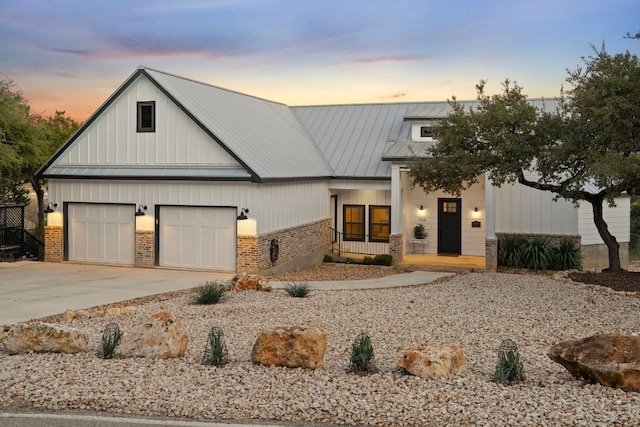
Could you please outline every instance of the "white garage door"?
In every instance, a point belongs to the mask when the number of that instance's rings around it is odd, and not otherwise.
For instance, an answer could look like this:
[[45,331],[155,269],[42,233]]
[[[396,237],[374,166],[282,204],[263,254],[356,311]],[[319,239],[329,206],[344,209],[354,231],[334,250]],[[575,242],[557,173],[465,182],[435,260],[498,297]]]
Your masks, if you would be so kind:
[[135,256],[135,209],[133,205],[90,204],[74,204],[69,204],[69,229],[68,233],[69,251],[69,260],[127,265],[133,265]]
[[159,230],[160,255],[159,262],[161,266],[203,269],[231,271],[236,271],[236,210],[232,208],[190,207],[161,207],[159,218],[160,225]]

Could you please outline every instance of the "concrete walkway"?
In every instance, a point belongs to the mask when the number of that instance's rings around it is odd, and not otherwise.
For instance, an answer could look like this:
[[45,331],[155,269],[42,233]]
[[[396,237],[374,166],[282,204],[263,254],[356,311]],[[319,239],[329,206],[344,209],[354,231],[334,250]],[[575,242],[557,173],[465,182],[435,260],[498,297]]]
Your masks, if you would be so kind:
[[[48,263],[29,261],[21,261],[13,263],[0,263],[0,325],[4,325],[62,313],[67,309],[77,310],[146,296],[196,287],[208,280],[227,281],[233,277],[233,273],[160,269],[151,269],[67,263]],[[424,271],[413,272],[373,279],[348,281],[317,281],[308,283],[315,290],[337,290],[374,289],[423,284],[455,273],[448,273]],[[270,282],[274,289],[283,289],[288,282]]]

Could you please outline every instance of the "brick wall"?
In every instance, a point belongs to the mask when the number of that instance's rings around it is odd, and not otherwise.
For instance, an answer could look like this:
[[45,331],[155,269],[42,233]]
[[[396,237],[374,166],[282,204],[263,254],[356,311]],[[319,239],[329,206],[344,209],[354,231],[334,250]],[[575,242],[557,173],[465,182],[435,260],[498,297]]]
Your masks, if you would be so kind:
[[389,239],[389,254],[392,256],[393,264],[396,265],[400,263],[404,255],[403,248],[403,233],[398,233],[396,234],[390,234]]
[[62,226],[45,226],[45,235],[44,262],[61,262],[63,259],[63,230]]
[[155,261],[155,232],[146,230],[141,232],[137,230],[135,234],[135,267],[145,267],[149,268],[154,267]]

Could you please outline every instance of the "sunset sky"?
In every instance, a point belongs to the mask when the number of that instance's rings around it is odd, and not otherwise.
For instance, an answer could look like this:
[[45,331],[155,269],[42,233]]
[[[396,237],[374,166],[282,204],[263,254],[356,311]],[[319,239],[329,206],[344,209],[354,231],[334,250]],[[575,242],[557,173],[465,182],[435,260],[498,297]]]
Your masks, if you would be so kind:
[[481,79],[488,79],[487,91],[496,93],[505,77],[517,81],[529,97],[557,96],[567,75],[566,71],[582,64],[581,57],[592,54],[591,43],[599,48],[604,41],[609,53],[625,52],[640,53],[640,40],[625,39],[623,34],[640,32],[640,0],[283,0],[92,0],[1,0],[0,5],[0,79],[11,79],[29,101],[34,111],[48,115],[60,109],[81,122],[97,109],[140,64],[219,86],[292,105],[444,100],[454,95],[461,99],[475,99],[475,84]]

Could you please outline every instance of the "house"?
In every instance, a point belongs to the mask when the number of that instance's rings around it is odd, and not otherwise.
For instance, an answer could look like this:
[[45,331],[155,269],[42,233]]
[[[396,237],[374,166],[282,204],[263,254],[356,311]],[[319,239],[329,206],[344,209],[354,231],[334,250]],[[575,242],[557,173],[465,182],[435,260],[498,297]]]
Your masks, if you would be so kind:
[[[485,177],[457,198],[444,194],[427,194],[411,185],[406,164],[414,155],[421,156],[433,142],[429,124],[451,111],[447,102],[429,102],[293,107],[205,84],[145,67],[139,67],[38,172],[49,181],[49,199],[56,212],[48,214],[45,260],[263,273],[282,271],[319,262],[333,244],[348,253],[392,254],[397,262],[410,252],[475,256],[486,259],[487,269],[495,268],[497,253],[496,234],[510,232],[573,236],[581,241],[587,266],[606,264],[606,249],[594,227],[589,208],[563,201],[553,202],[552,195],[518,185],[494,188]],[[621,196],[616,207],[607,211],[605,219],[625,250],[629,245],[629,199]],[[423,224],[429,233],[427,241],[414,242],[411,235],[415,224]]]

